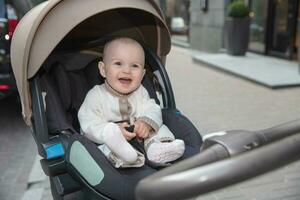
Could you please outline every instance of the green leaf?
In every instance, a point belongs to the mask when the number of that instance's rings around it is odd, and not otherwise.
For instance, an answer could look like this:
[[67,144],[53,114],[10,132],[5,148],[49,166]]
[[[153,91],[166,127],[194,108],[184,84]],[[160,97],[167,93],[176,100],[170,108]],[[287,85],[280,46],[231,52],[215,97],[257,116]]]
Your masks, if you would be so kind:
[[249,9],[242,0],[236,0],[238,1],[234,1],[230,4],[229,4],[227,12],[227,16],[235,18],[244,18],[249,16]]

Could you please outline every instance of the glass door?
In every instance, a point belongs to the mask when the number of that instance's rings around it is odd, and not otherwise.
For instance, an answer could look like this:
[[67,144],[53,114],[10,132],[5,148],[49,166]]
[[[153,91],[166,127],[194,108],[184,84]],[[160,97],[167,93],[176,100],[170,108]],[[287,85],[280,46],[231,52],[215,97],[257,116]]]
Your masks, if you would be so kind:
[[294,54],[294,58],[299,60],[300,62],[300,51],[299,53],[300,49],[300,4],[298,0],[298,10],[297,25],[295,38],[297,38],[294,41],[295,50]]
[[267,42],[269,54],[286,58],[291,59],[293,55],[295,34],[297,17],[297,0],[272,0],[270,6],[270,31],[268,35]]
[[266,53],[266,37],[267,27],[268,7],[268,0],[251,0],[250,3],[250,15],[251,19],[250,32],[250,37],[249,50],[261,53]]

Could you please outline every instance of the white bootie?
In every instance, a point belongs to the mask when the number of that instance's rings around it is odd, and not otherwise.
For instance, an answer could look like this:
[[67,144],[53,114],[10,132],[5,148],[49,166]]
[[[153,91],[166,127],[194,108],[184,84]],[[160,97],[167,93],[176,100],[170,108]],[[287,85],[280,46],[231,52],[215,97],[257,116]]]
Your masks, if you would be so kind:
[[158,163],[167,163],[175,160],[179,158],[183,155],[185,149],[185,145],[183,140],[175,139],[177,140],[175,140],[171,142],[155,142],[150,145],[147,151],[147,156],[149,160]]

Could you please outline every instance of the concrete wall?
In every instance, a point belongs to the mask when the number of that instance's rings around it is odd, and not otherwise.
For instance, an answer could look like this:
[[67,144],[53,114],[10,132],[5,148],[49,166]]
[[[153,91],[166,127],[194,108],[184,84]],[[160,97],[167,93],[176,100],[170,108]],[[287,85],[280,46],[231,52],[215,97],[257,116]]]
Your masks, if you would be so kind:
[[208,7],[208,11],[204,13],[201,9],[200,4],[200,0],[190,0],[190,30],[189,34],[191,47],[198,50],[209,52],[214,52],[212,53],[218,52],[223,45],[223,35],[225,11],[225,6],[227,1],[221,0],[209,0]]

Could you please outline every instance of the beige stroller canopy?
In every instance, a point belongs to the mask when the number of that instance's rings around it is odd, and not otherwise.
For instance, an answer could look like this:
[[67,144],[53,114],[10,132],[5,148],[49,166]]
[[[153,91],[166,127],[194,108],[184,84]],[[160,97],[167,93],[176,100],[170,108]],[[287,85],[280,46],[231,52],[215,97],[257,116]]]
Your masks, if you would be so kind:
[[29,79],[33,77],[41,67],[47,58],[60,43],[65,40],[74,41],[87,37],[101,38],[103,36],[116,33],[121,34],[124,32],[137,35],[161,57],[166,56],[170,49],[170,35],[166,26],[162,15],[156,4],[151,0],[51,0],[43,3],[34,8],[25,15],[19,23],[13,37],[11,47],[11,61],[21,99],[23,116],[27,124],[31,125],[31,120],[32,111],[30,98]]

